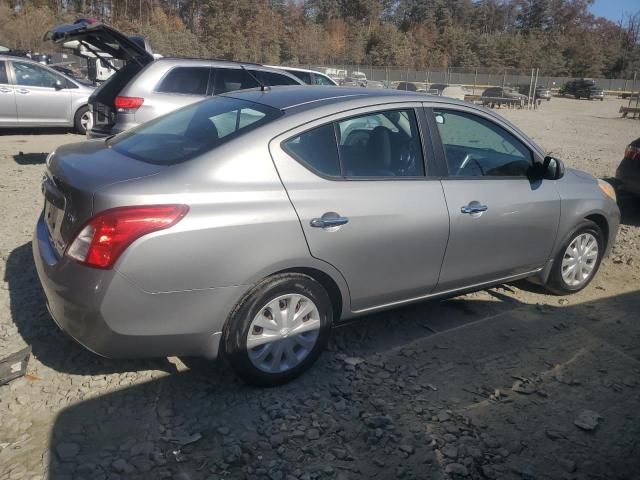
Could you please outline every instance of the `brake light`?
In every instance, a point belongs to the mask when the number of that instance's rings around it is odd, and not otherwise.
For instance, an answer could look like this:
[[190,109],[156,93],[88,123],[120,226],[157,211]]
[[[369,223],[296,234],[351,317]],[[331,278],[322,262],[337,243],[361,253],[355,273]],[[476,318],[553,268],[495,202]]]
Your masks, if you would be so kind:
[[624,157],[627,159],[635,160],[640,161],[640,147],[635,147],[631,145],[630,145],[626,148]]
[[134,112],[141,107],[144,102],[144,98],[137,97],[117,96],[114,101],[114,105],[117,110],[124,113]]
[[188,211],[188,205],[149,205],[143,206],[119,207],[102,212],[91,219],[81,230],[67,249],[67,256],[94,268],[110,269],[127,247],[137,239],[150,233],[171,227],[180,221]]

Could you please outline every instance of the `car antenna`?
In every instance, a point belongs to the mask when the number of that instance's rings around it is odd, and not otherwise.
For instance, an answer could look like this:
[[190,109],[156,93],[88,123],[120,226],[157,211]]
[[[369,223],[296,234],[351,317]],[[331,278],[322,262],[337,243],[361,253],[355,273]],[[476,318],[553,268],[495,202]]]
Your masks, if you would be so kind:
[[244,65],[241,65],[242,70],[243,70],[255,80],[260,86],[261,91],[267,91],[271,89],[270,87],[266,85],[255,76],[247,69],[246,69]]

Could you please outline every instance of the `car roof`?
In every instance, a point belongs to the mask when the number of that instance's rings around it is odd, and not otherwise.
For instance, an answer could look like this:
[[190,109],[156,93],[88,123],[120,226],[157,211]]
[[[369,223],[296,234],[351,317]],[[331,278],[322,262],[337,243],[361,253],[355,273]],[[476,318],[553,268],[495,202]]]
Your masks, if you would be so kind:
[[[389,89],[348,88],[344,87],[337,89],[331,86],[278,86],[265,90],[257,89],[229,92],[221,95],[262,104],[281,110],[300,109],[304,110],[350,100],[360,100],[364,104],[375,104],[378,99],[382,103],[406,102],[411,101],[432,101],[440,97],[427,96],[423,93]],[[466,105],[462,102],[448,99],[441,103],[457,103]]]
[[184,57],[163,57],[155,60],[153,63],[169,63],[175,66],[187,66],[191,65],[200,66],[209,66],[216,67],[235,68],[239,69],[243,67],[264,71],[272,72],[284,75],[295,80],[299,83],[302,83],[300,79],[281,69],[256,63],[235,61],[220,59],[186,58]]

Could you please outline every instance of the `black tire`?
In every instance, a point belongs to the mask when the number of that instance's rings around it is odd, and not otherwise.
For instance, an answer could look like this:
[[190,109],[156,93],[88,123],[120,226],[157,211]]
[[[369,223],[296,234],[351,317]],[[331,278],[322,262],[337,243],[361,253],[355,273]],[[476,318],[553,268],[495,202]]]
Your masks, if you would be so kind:
[[[221,354],[240,378],[252,385],[263,387],[270,387],[287,383],[300,375],[312,366],[326,346],[330,334],[333,317],[332,301],[323,286],[313,278],[307,275],[294,273],[287,273],[273,276],[266,279],[251,290],[237,306],[231,314],[223,332],[221,343],[222,350]],[[247,338],[251,324],[254,318],[269,302],[282,295],[287,294],[302,294],[313,302],[317,308],[320,318],[320,327],[318,336],[315,343],[305,358],[294,367],[283,372],[269,373],[260,369],[252,363],[247,350]]]
[[[546,285],[547,289],[556,294],[561,295],[566,295],[578,292],[587,287],[593,279],[597,273],[604,253],[605,245],[604,237],[601,228],[595,223],[587,219],[580,223],[562,246],[554,259],[554,263]],[[569,246],[576,238],[585,233],[591,233],[595,238],[598,245],[598,252],[594,267],[590,275],[584,282],[577,286],[573,286],[566,283],[562,276],[562,264],[566,251]]]
[[74,126],[76,131],[80,134],[85,135],[87,131],[82,122],[82,118],[85,114],[89,112],[89,106],[86,105],[80,108],[79,108],[75,115],[74,120]]

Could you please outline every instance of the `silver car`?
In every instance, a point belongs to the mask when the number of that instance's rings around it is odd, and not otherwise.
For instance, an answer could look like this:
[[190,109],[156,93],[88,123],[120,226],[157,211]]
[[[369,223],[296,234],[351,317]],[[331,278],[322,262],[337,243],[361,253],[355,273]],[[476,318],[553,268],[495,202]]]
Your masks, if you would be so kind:
[[6,55],[0,55],[0,128],[9,127],[73,127],[80,133],[84,134],[91,126],[91,117],[88,105],[88,99],[94,89],[92,85],[82,82],[29,59]]
[[[80,42],[91,47],[93,52],[102,52],[104,64],[110,64],[109,58],[123,61],[124,65],[95,91],[89,100],[93,113],[93,124],[88,133],[88,138],[102,138],[117,134],[169,112],[209,96],[236,90],[261,86],[290,85],[305,85],[302,81],[287,72],[253,63],[184,58],[156,58],[142,37],[129,37],[106,25],[81,20],[72,24],[58,25],[47,33],[47,38],[61,45],[76,45]],[[108,53],[110,58],[104,57],[104,53]]]
[[61,328],[93,352],[110,357],[193,355],[226,358],[242,378],[257,385],[273,385],[288,381],[310,367],[326,343],[332,325],[346,319],[423,300],[449,296],[523,278],[546,285],[553,293],[566,294],[581,290],[592,280],[604,255],[611,250],[620,221],[612,187],[583,172],[566,169],[508,121],[484,108],[460,101],[395,90],[337,89],[330,87],[276,87],[269,91],[251,90],[220,95],[186,107],[112,138],[62,146],[48,158],[43,186],[45,205],[32,241],[35,261],[51,315]]

